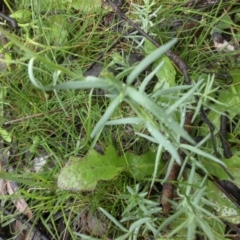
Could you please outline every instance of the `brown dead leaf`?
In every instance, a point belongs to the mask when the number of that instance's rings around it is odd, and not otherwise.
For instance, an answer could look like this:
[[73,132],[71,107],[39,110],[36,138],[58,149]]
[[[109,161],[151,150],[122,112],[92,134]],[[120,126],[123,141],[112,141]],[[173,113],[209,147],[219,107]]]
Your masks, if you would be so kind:
[[[29,208],[28,205],[24,199],[20,197],[19,199],[15,200],[13,200],[14,204],[18,211],[24,214],[29,218],[33,217],[32,216],[32,212]],[[18,188],[17,183],[16,183],[12,181],[7,181],[7,191],[9,195],[12,195],[18,191]]]

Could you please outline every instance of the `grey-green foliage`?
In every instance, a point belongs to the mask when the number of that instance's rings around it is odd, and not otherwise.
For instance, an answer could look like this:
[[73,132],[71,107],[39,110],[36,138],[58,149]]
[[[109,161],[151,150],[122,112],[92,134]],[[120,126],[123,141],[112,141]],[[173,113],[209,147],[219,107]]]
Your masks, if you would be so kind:
[[[181,160],[178,150],[182,150],[190,155],[199,155],[221,164],[220,160],[205,151],[201,150],[200,145],[196,145],[183,127],[187,110],[191,109],[197,111],[192,105],[194,98],[194,94],[202,95],[198,91],[205,83],[201,80],[189,87],[184,87],[178,86],[167,89],[158,89],[152,94],[147,94],[145,91],[146,86],[152,78],[153,74],[149,73],[142,81],[139,87],[134,87],[131,83],[150,65],[173,46],[176,40],[173,40],[157,49],[140,62],[135,68],[128,70],[124,70],[116,76],[111,73],[106,72],[101,77],[71,78],[69,82],[59,83],[61,80],[61,72],[59,69],[57,74],[53,73],[53,84],[50,86],[42,86],[34,76],[33,65],[35,59],[31,59],[28,67],[29,77],[32,83],[38,88],[42,90],[53,90],[57,95],[58,90],[75,89],[84,89],[101,88],[108,92],[108,96],[111,100],[103,115],[96,124],[90,136],[96,141],[105,125],[128,124],[134,125],[141,130],[135,132],[140,136],[155,144],[157,151],[155,162],[155,170],[152,177],[152,186],[157,175],[158,164],[165,149],[171,154],[171,160],[168,167],[165,178],[165,180],[170,172],[171,166],[175,161],[181,164]],[[188,240],[195,234],[197,225],[203,230],[210,239],[214,239],[210,227],[202,220],[204,216],[214,216],[209,212],[205,212],[203,206],[194,203],[202,201],[207,188],[203,187],[202,189],[196,190],[195,194],[190,199],[185,193],[183,200],[179,205],[182,208],[176,208],[176,213],[168,219],[157,229],[154,223],[152,216],[148,216],[149,210],[144,204],[147,202],[142,201],[141,212],[131,212],[132,216],[125,217],[125,220],[130,220],[134,221],[128,230],[112,216],[104,212],[121,229],[126,233],[120,239],[135,239],[140,230],[144,232],[147,229],[156,235],[161,234],[162,226],[165,226],[184,214],[186,215],[186,220],[177,226],[171,235],[186,228],[188,228]],[[109,121],[112,116],[121,106],[123,102],[127,103],[131,109],[131,116],[127,118],[122,118],[117,120]],[[193,145],[179,143],[181,137],[185,139]],[[201,103],[209,99],[206,97],[202,97]],[[140,200],[145,196],[141,194],[137,194]],[[126,84],[121,80],[127,75]],[[148,130],[143,132],[141,129]],[[201,168],[205,171],[204,167]]]
[[[81,80],[73,79],[68,82],[55,85],[56,81],[56,76],[61,76],[58,74],[53,74],[54,78],[52,86],[44,87],[35,79],[33,69],[33,63],[34,59],[30,59],[28,71],[30,79],[35,86],[40,89],[45,90],[76,89],[82,89],[101,88],[107,91],[111,96],[112,100],[102,117],[95,126],[91,134],[92,137],[97,136],[109,119],[121,104],[124,101],[128,103],[136,114],[137,118],[136,124],[141,120],[152,136],[153,142],[164,146],[178,163],[180,163],[180,158],[177,151],[177,146],[174,146],[171,140],[159,131],[160,127],[155,121],[159,121],[166,130],[162,129],[162,131],[168,132],[172,132],[171,135],[175,136],[174,142],[177,143],[177,139],[181,137],[194,144],[193,140],[174,118],[174,117],[168,110],[161,107],[153,99],[143,92],[141,92],[131,85],[134,80],[152,63],[171,47],[177,40],[173,40],[157,49],[138,64],[128,76],[126,84],[122,82],[122,79],[118,79],[118,76],[114,76],[109,73],[105,74],[104,78],[87,77]],[[184,99],[192,96],[194,91],[202,83],[200,82],[185,94]],[[176,109],[182,104],[183,99],[179,97],[178,101],[174,102],[174,108],[171,108],[172,111]]]
[[179,180],[178,189],[177,191],[178,195],[178,202],[173,203],[175,212],[159,225],[158,230],[158,235],[161,235],[165,228],[170,225],[174,226],[172,231],[168,235],[168,237],[172,237],[177,234],[179,236],[186,236],[186,240],[191,240],[195,238],[196,231],[201,232],[205,235],[211,240],[216,239],[212,230],[212,226],[216,226],[216,224],[222,224],[218,217],[213,214],[213,208],[216,207],[213,203],[208,200],[206,195],[207,189],[206,180],[207,182],[207,174],[201,181],[197,181],[196,166],[196,159],[191,159],[192,164],[190,172],[187,181],[182,179],[183,181]]
[[[132,188],[128,186],[127,189],[129,193],[129,195],[120,195],[119,197],[120,199],[124,199],[126,202],[126,207],[122,214],[122,217],[121,222],[134,221],[140,220],[141,219],[145,219],[146,221],[142,223],[141,230],[141,234],[145,234],[149,231],[151,231],[153,235],[157,235],[157,222],[159,218],[162,209],[159,205],[159,202],[152,201],[147,199],[148,192],[141,192],[140,189],[140,185],[138,184],[133,188]],[[133,227],[131,228],[135,230],[135,234],[140,231],[140,227],[136,227],[138,228],[137,232]]]
[[[173,40],[155,50],[147,56],[136,67],[124,69],[116,76],[108,72],[103,73],[100,77],[88,77],[84,78],[60,66],[49,64],[55,72],[53,74],[53,83],[49,86],[42,86],[34,76],[33,60],[39,60],[46,64],[46,60],[36,55],[30,61],[28,67],[29,78],[36,87],[42,90],[51,90],[55,92],[56,97],[59,90],[75,89],[84,89],[101,88],[107,92],[110,102],[103,115],[98,121],[92,131],[91,136],[96,141],[105,125],[130,124],[136,130],[135,133],[156,145],[155,170],[152,177],[152,186],[157,175],[158,164],[165,149],[170,153],[171,159],[164,181],[170,172],[170,168],[175,161],[180,164],[183,162],[179,155],[179,149],[190,155],[199,155],[221,164],[220,160],[205,151],[201,150],[199,145],[195,146],[193,140],[183,128],[186,113],[191,109],[197,117],[201,105],[206,105],[210,95],[215,89],[212,90],[212,82],[209,78],[204,89],[204,80],[199,80],[191,86],[176,86],[165,89],[159,88],[154,92],[150,94],[146,93],[146,89],[156,72],[164,66],[159,58],[175,44],[177,40]],[[206,191],[205,180],[201,183],[199,188],[192,187],[195,171],[193,166],[188,180],[186,190],[179,188],[178,191],[181,198],[180,202],[175,205],[175,213],[162,223],[158,223],[157,215],[161,210],[156,203],[146,199],[146,192],[140,192],[138,185],[133,189],[128,186],[129,196],[122,196],[128,202],[128,206],[122,214],[122,222],[118,221],[111,215],[101,208],[102,212],[115,223],[115,225],[125,233],[117,239],[136,239],[137,235],[149,231],[156,236],[161,236],[162,231],[168,224],[179,223],[169,236],[179,233],[186,229],[188,240],[192,239],[198,226],[210,239],[214,239],[210,225],[205,221],[206,217],[215,217],[212,213],[204,209],[204,205],[211,205],[205,197]],[[130,107],[132,113],[126,118],[111,120],[114,113],[119,110],[123,102],[127,103]],[[157,61],[160,63],[146,76],[142,80],[138,87],[134,87],[132,84],[144,71],[148,67]],[[196,94],[201,98],[196,108],[192,105]],[[193,145],[185,144],[180,144],[180,138],[183,138]],[[132,222],[128,229],[122,224],[127,221]],[[65,82],[66,77],[61,78],[62,72],[69,77],[69,81]],[[195,166],[197,160],[192,160],[192,165]],[[126,83],[122,82],[124,77],[127,77]],[[180,224],[179,218],[185,218]],[[201,168],[205,171],[204,167]]]
[[[178,202],[172,202],[174,213],[167,218],[163,217],[159,201],[149,200],[149,193],[141,189],[139,183],[132,188],[127,186],[128,194],[122,194],[117,197],[124,202],[126,207],[123,212],[119,221],[117,220],[105,210],[101,208],[99,209],[122,231],[122,235],[117,238],[119,240],[129,239],[130,240],[134,240],[138,237],[146,234],[147,236],[151,235],[157,238],[166,237],[172,239],[173,236],[178,237],[183,237],[188,240],[194,239],[197,232],[208,237],[208,239],[212,240],[216,239],[212,227],[214,226],[218,229],[217,225],[222,225],[222,222],[213,213],[212,208],[217,207],[206,198],[206,184],[207,176],[200,181],[196,181],[195,163],[193,162],[187,182],[179,180],[178,195]],[[129,229],[126,229],[124,223],[127,223]],[[169,232],[165,230],[170,226]]]
[[[121,220],[118,221],[111,215],[102,208],[99,209],[118,227],[125,233],[121,236],[115,239],[122,240],[126,239],[133,240],[137,239],[139,234],[143,236],[145,234],[149,234],[150,231],[155,237],[157,234],[157,230],[159,218],[161,210],[161,207],[159,207],[159,202],[152,201],[147,199],[148,192],[141,191],[139,183],[133,188],[128,186],[127,189],[129,193],[120,195],[117,197],[122,200],[126,206],[126,207],[121,216]],[[121,224],[125,222],[129,222],[131,223],[128,229],[127,229]]]

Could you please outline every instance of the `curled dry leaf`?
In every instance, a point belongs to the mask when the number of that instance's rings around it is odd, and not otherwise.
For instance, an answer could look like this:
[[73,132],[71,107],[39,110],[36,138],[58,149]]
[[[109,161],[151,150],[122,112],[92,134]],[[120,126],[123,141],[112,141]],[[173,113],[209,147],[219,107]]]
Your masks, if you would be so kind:
[[239,47],[235,44],[232,44],[227,41],[222,35],[223,34],[217,33],[219,32],[215,32],[212,34],[212,38],[214,43],[214,47],[218,50],[233,51],[237,49]]
[[[19,199],[13,200],[14,204],[18,211],[24,214],[30,219],[32,216],[32,212],[29,208],[28,205],[24,199],[20,197]],[[18,191],[18,187],[17,183],[16,183],[12,181],[7,181],[7,191],[9,195],[13,195],[14,193]]]
[[[8,152],[4,153],[3,151],[0,155],[1,159],[0,164],[0,168],[2,171],[5,167],[8,161],[10,154],[9,150]],[[0,179],[0,195],[5,195],[7,193],[6,184],[6,180],[4,179]],[[2,147],[1,145],[0,147]]]
[[43,166],[46,164],[47,160],[51,155],[47,154],[42,154],[44,155],[41,155],[37,157],[35,157],[32,161],[34,172],[36,172],[36,173],[42,170]]
[[6,181],[4,179],[0,179],[0,195],[5,195],[6,193]]
[[21,222],[23,221],[16,220],[13,224],[13,233],[17,234],[16,235],[14,239],[17,240],[50,240],[45,236],[38,230],[30,224],[26,222],[26,223]]
[[93,213],[88,210],[86,210],[82,212],[81,217],[81,223],[82,231],[88,233],[89,233],[94,236],[101,237],[105,236],[107,234],[109,227],[110,224],[108,219],[104,216],[98,212],[93,212]]
[[4,62],[6,55],[5,55],[7,51],[7,49],[4,50],[4,44],[5,46],[8,42],[7,38],[1,33],[3,32],[0,32],[0,50],[3,50],[1,51],[0,52],[0,71],[5,71],[7,68],[7,66],[5,62]]

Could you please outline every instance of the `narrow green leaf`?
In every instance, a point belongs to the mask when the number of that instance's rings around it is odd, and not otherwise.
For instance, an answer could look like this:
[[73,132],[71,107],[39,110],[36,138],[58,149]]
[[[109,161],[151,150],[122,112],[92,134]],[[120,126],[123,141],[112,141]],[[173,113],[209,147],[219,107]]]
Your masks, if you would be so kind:
[[159,143],[156,139],[146,134],[141,133],[137,132],[135,132],[135,134],[147,139],[148,140],[154,143]]
[[205,234],[208,236],[209,240],[215,240],[215,238],[211,229],[209,226],[210,225],[205,224],[203,219],[202,218],[198,219],[197,224],[198,222],[198,226],[199,224]]
[[166,110],[167,115],[168,114],[170,114],[176,110],[182,103],[186,102],[186,101],[189,97],[193,96],[194,93],[199,87],[202,83],[203,81],[203,79],[199,81],[194,85],[192,86],[190,90],[186,93],[179,99]]
[[165,89],[159,89],[155,91],[155,92],[151,94],[151,98],[155,98],[159,96],[162,96],[170,94],[177,92],[183,91],[187,90],[193,86],[188,85],[184,85],[182,86],[177,86]]
[[147,217],[140,219],[133,223],[131,225],[129,229],[130,232],[133,232],[136,228],[140,228],[140,226],[147,222],[151,220],[151,218]]
[[157,153],[156,155],[155,162],[154,171],[152,176],[151,187],[152,188],[155,182],[156,176],[157,176],[160,163],[160,159],[162,151],[162,147],[161,143],[158,147]]
[[226,167],[225,163],[223,162],[219,159],[210,154],[208,154],[208,153],[201,150],[196,147],[190,145],[184,144],[180,144],[180,148],[184,148],[185,149],[190,150],[190,151],[200,155],[206,158],[213,160],[213,161],[218,163],[225,167]]
[[129,232],[128,229],[126,229],[123,225],[119,224],[121,223],[119,222],[110,214],[105,210],[103,208],[99,207],[99,210],[105,215],[118,227],[124,232]]
[[29,186],[38,187],[49,187],[46,184],[46,183],[41,182],[33,180],[33,176],[29,176],[29,178],[24,178],[22,174],[17,174],[6,172],[0,172],[0,178],[13,181],[19,183],[25,184]]
[[89,236],[76,232],[74,232],[75,235],[81,237],[81,239],[85,240],[83,239],[90,240],[99,240],[99,238],[95,238],[91,236]]
[[105,112],[101,119],[98,122],[94,128],[91,134],[91,136],[92,138],[101,131],[101,130],[104,126],[108,120],[112,115],[116,109],[121,103],[123,100],[123,95],[121,94],[113,100],[108,107]]
[[35,87],[40,89],[43,90],[44,90],[44,88],[38,81],[34,76],[33,70],[34,68],[33,64],[35,59],[33,58],[31,58],[28,65],[28,70],[29,78],[32,83]]
[[117,238],[114,240],[124,240],[128,238],[130,238],[128,237],[132,234],[130,232],[125,234],[124,235]]
[[196,216],[192,215],[188,218],[189,225],[188,226],[187,236],[187,240],[193,240],[195,238],[196,232],[196,228],[195,217]]
[[116,79],[120,81],[127,76],[129,76],[129,74],[133,71],[134,67],[130,67],[126,69],[125,69],[122,71],[116,76],[115,77]]
[[164,229],[172,222],[182,215],[184,211],[183,209],[181,210],[180,208],[180,210],[176,212],[172,215],[167,218],[159,227],[158,229],[158,233],[159,233]]
[[172,40],[166,44],[163,45],[157,49],[140,62],[137,66],[131,73],[128,77],[127,80],[127,84],[130,85],[139,75],[142,72],[152,63],[155,61],[162,55],[172,47],[177,41],[178,40],[174,39]]
[[125,91],[125,94],[134,101],[138,104],[141,105],[149,111],[154,115],[165,125],[171,129],[177,134],[181,136],[188,141],[193,144],[195,144],[194,140],[190,137],[188,133],[175,121],[173,119],[171,116],[167,115],[165,111],[149,98],[144,94],[139,93],[138,91],[131,87],[127,87]]
[[181,160],[179,155],[176,149],[169,140],[164,137],[160,132],[159,130],[154,127],[151,123],[147,122],[146,125],[149,132],[158,142],[160,144],[169,152],[179,165],[181,165]]
[[158,64],[156,68],[148,74],[142,82],[139,88],[139,92],[141,93],[144,92],[146,87],[151,80],[158,71],[162,68],[163,64],[163,62],[159,63],[161,64]]
[[138,124],[136,125],[144,123],[144,120],[140,118],[134,117],[129,118],[131,117],[127,118],[125,118],[113,120],[106,122],[106,125],[112,125],[127,124]]
[[181,224],[177,225],[170,233],[169,235],[168,233],[168,237],[171,237],[179,232],[184,228],[185,228],[189,225],[188,220],[189,219],[186,220],[181,222]]
[[100,79],[92,76],[91,77],[87,77],[85,80],[84,77],[82,81],[69,81],[65,83],[59,84],[56,85],[52,87],[48,87],[47,90],[60,89],[64,90],[67,89],[90,89],[95,88],[108,89],[113,86],[112,85],[110,82],[104,79]]

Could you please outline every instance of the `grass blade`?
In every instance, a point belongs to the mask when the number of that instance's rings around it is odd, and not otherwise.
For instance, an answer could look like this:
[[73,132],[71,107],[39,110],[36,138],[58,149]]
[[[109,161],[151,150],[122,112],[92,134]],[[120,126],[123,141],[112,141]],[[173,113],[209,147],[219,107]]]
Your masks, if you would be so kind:
[[97,133],[99,133],[102,128],[103,128],[107,121],[112,115],[116,109],[123,100],[123,96],[121,93],[119,96],[112,101],[106,110],[104,114],[100,120],[98,122],[94,128],[91,134],[92,139]]
[[127,229],[122,225],[110,214],[102,208],[100,206],[99,210],[105,215],[117,226],[123,231],[125,232],[129,232],[128,229]]

